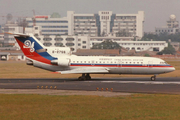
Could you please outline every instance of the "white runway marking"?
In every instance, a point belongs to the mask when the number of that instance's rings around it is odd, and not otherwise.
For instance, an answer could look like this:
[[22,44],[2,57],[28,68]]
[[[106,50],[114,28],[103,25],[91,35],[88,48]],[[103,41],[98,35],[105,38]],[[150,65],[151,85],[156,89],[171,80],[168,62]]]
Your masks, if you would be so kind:
[[108,83],[130,83],[143,84],[180,84],[180,82],[166,82],[152,81],[84,81],[87,82],[95,82]]

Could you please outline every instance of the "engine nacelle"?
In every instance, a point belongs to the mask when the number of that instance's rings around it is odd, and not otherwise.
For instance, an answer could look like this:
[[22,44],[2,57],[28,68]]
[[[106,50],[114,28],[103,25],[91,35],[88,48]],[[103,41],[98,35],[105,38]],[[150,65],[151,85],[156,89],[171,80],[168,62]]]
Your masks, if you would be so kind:
[[70,59],[63,59],[65,58],[61,59],[61,58],[57,60],[53,60],[52,59],[51,64],[60,66],[64,67],[68,67],[70,64]]

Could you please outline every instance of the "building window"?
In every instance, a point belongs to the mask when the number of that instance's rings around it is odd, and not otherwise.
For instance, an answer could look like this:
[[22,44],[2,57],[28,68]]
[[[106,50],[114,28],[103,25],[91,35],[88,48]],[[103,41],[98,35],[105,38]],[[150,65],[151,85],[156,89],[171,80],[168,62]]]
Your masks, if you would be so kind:
[[74,43],[66,43],[66,46],[74,46]]
[[86,44],[86,41],[83,41],[83,44]]
[[63,38],[56,38],[53,40],[58,41],[63,41]]
[[80,42],[78,45],[79,46],[81,46]]
[[39,40],[41,40],[41,38],[36,38]]
[[53,45],[58,46],[63,46],[63,43],[56,43]]
[[72,48],[71,47],[71,51],[74,51],[76,49]]
[[86,46],[82,46],[82,48],[86,48]]
[[51,41],[53,39],[51,38],[43,38],[44,41]]
[[44,46],[51,46],[53,44],[51,43],[43,43]]
[[66,38],[66,41],[74,41],[74,38]]

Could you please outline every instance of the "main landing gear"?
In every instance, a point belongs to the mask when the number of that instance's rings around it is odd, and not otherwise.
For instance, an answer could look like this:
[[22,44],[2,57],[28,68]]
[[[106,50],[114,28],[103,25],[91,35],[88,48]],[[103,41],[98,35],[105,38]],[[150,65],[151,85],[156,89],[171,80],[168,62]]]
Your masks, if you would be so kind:
[[83,76],[81,76],[77,79],[81,81],[87,80],[91,80],[91,78],[88,72],[87,74],[83,73],[82,75]]
[[156,79],[156,75],[155,75],[151,77],[151,81],[155,81]]

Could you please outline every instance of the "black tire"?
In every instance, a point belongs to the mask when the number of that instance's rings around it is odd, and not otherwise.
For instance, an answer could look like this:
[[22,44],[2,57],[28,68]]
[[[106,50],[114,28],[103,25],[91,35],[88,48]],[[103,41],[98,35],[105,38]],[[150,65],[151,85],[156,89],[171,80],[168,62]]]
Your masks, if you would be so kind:
[[79,77],[78,80],[81,81],[82,81],[82,77]]
[[78,80],[81,81],[85,81],[87,79],[84,77],[79,77]]
[[91,77],[90,76],[86,76],[86,80],[91,80]]
[[156,79],[155,75],[154,77],[153,75],[151,78],[151,81],[155,81]]

